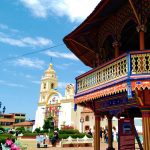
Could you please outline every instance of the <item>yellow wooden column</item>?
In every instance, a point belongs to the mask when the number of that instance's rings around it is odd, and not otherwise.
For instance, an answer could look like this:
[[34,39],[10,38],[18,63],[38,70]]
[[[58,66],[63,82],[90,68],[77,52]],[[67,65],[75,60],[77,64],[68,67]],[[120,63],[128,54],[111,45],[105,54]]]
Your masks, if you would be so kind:
[[143,108],[141,109],[142,115],[142,119],[143,133],[143,140],[144,150],[150,150],[150,108]]
[[95,114],[95,126],[94,139],[94,150],[100,150],[100,116]]
[[115,150],[113,147],[113,142],[112,129],[112,116],[108,116],[107,119],[108,117],[108,146],[107,150]]

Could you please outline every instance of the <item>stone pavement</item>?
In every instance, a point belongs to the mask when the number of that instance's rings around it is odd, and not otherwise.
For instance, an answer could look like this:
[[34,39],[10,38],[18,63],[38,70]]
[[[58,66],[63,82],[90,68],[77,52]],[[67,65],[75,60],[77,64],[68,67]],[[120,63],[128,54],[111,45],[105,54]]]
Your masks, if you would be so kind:
[[[63,148],[58,145],[55,147],[51,147],[53,146],[49,145],[48,148],[36,148],[36,143],[35,139],[22,139],[21,142],[25,144],[27,144],[28,147],[27,150],[94,150],[94,147],[65,147]],[[101,150],[107,150],[105,149],[109,146],[105,143],[100,143],[101,147]],[[114,146],[115,150],[118,150],[117,145],[117,143],[114,143]]]

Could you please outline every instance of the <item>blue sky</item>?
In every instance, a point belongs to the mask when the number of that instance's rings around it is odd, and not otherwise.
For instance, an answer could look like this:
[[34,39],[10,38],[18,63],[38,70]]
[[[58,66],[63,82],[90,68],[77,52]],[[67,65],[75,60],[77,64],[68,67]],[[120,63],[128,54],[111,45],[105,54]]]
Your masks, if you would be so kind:
[[[47,69],[52,57],[52,63],[58,77],[58,90],[63,96],[64,92],[66,83],[75,83],[75,77],[90,69],[87,67],[72,54],[64,45],[62,40],[64,36],[68,34],[78,26],[93,10],[100,0],[1,0],[0,7],[0,76],[0,101],[2,102],[2,106],[6,106],[6,113],[17,112],[26,113],[28,119],[34,119],[36,110],[39,97],[40,85],[40,81],[43,74],[46,69]],[[42,52],[22,57],[17,57],[23,54],[33,52],[55,46],[60,45],[58,44],[62,44],[61,46],[55,47]],[[11,58],[16,56],[16,59],[4,59],[7,58]]]

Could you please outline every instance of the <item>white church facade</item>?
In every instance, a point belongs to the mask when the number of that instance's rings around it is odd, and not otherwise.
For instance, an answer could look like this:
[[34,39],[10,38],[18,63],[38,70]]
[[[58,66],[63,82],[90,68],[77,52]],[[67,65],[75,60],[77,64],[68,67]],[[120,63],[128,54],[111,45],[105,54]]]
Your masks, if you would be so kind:
[[74,127],[74,129],[79,129],[77,130],[81,131],[81,124],[80,122],[81,112],[83,109],[82,107],[78,107],[77,111],[74,111],[74,85],[72,84],[67,84],[65,90],[65,94],[63,97],[56,89],[58,84],[58,80],[54,69],[53,68],[52,64],[50,64],[48,69],[45,71],[44,75],[41,80],[40,94],[38,103],[38,107],[36,111],[35,119],[35,123],[33,127],[33,131],[37,128],[42,128],[44,124],[44,120],[50,116],[52,116],[54,120],[54,126],[60,128],[65,125]]

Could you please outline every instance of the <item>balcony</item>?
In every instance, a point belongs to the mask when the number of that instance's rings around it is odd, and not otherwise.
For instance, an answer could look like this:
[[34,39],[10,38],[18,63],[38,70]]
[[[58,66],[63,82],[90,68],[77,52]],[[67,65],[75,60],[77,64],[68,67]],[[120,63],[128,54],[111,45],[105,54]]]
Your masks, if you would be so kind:
[[[134,85],[136,84],[140,86],[142,86],[141,81],[145,80],[144,84],[149,84],[149,83],[145,81],[150,79],[150,50],[147,50],[143,51],[133,51],[129,53],[126,53],[104,64],[103,65],[93,69],[81,75],[76,78],[76,92],[75,99],[84,95],[84,96],[90,93],[92,94],[94,92],[99,92],[99,95],[102,90],[104,94],[102,96],[113,93],[112,91],[111,93],[110,87],[113,88],[114,92],[115,93],[119,92],[116,90],[118,89],[122,91],[126,91],[131,92],[135,87]],[[134,80],[134,83],[130,82]],[[107,90],[109,87],[109,91]],[[121,87],[120,85],[121,82]]]

